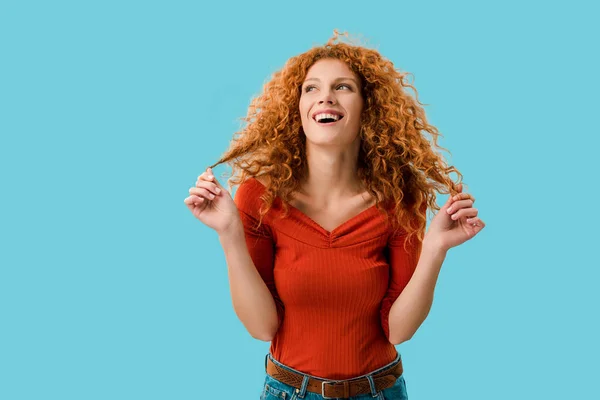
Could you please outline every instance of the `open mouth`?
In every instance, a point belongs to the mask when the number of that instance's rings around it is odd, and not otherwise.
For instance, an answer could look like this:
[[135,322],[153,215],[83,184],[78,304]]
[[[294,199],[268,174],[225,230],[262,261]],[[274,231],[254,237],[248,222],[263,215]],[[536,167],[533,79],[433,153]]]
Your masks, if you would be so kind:
[[343,119],[343,115],[330,114],[324,113],[323,114],[319,114],[314,117],[314,120],[320,125],[332,125],[339,121]]

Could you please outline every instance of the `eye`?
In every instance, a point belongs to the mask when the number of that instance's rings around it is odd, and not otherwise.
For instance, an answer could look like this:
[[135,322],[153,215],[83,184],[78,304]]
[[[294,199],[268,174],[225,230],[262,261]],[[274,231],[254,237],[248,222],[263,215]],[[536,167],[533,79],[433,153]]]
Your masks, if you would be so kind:
[[307,86],[306,86],[304,90],[305,92],[309,92],[312,90],[309,90],[315,88],[315,86],[313,85],[309,85]]
[[349,85],[345,84],[341,84],[337,86],[338,90],[340,87],[345,87],[349,89],[351,89],[351,87]]

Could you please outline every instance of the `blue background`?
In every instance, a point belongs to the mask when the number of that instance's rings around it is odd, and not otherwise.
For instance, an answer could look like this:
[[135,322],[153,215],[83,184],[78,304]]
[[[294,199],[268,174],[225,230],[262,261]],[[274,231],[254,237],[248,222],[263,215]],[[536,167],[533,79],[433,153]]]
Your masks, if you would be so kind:
[[[264,358],[270,344],[251,338],[233,312],[224,257],[216,233],[194,218],[182,202],[199,174],[225,151],[252,98],[288,58],[329,40],[335,28],[364,38],[363,45],[376,48],[402,70],[411,72],[430,121],[445,135],[440,143],[450,151],[449,161],[461,171],[487,228],[478,237],[450,251],[438,279],[432,311],[412,340],[399,345],[410,399],[586,399],[595,397],[599,355],[598,284],[598,163],[598,10],[590,1],[468,2],[464,1],[324,2],[60,1],[3,1],[0,6],[0,218],[0,399],[258,399],[264,379]],[[220,165],[217,176],[230,170]]]

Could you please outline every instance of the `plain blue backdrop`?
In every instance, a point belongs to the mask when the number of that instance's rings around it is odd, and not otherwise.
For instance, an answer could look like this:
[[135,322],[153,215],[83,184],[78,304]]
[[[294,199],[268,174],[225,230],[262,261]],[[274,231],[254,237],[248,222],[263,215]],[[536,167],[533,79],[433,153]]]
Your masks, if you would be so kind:
[[[598,165],[598,9],[589,1],[471,1],[321,2],[57,1],[4,1],[0,3],[0,235],[0,399],[37,399],[254,399],[258,399],[264,378],[264,358],[270,344],[251,338],[233,311],[224,256],[216,234],[193,217],[182,202],[199,174],[225,151],[252,98],[288,58],[329,40],[335,28],[363,38],[363,45],[377,49],[401,70],[411,72],[430,121],[445,135],[440,143],[452,152],[444,155],[460,170],[487,227],[476,238],[450,251],[438,279],[432,311],[412,340],[399,345],[410,399],[590,399],[597,395],[599,347],[598,308]],[[216,175],[230,171],[222,165]]]

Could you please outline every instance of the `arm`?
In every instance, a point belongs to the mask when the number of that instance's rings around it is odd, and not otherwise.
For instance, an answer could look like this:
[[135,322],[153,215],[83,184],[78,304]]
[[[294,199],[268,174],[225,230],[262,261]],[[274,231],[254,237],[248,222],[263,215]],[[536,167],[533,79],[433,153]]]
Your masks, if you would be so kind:
[[[441,267],[447,252],[426,236],[422,244],[414,247],[413,254],[399,255],[400,259],[414,260],[416,255],[418,262],[411,277],[406,285],[392,305],[389,314],[389,341],[394,344],[399,344],[412,338],[429,313],[433,300],[434,290]],[[394,251],[403,251],[399,249]]]
[[228,274],[233,305],[236,314],[253,338],[265,341],[271,341],[279,326],[281,311],[278,312],[275,300],[276,294],[273,278],[273,244],[271,238],[254,233],[250,226],[240,221],[227,232],[220,235],[219,240],[224,250],[228,269]]
[[[434,291],[439,272],[448,250],[471,239],[485,227],[485,223],[478,217],[478,210],[472,207],[474,200],[473,196],[467,193],[462,193],[462,184],[458,184],[458,193],[453,196],[449,196],[447,201],[436,214],[430,223],[429,230],[425,236],[422,244],[410,247],[407,253],[395,246],[391,250],[391,266],[393,271],[400,271],[401,278],[395,284],[394,290],[401,289],[393,293],[400,293],[389,311],[389,334],[388,338],[393,344],[398,344],[411,338],[428,315],[432,304]],[[425,212],[426,208],[425,203],[420,211]],[[416,264],[415,269],[411,267]]]

